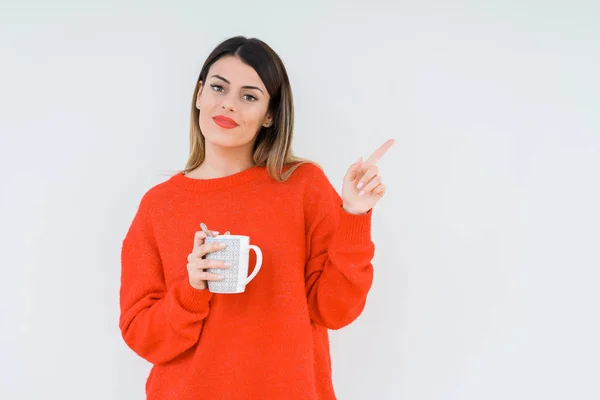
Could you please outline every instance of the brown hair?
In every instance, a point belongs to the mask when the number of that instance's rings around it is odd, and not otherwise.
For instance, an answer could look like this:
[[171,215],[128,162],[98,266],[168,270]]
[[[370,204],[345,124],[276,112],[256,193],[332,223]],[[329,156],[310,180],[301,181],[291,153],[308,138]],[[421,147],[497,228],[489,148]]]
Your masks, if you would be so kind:
[[292,92],[287,73],[282,61],[272,48],[259,39],[236,36],[222,42],[213,50],[206,60],[199,74],[193,94],[190,121],[190,154],[183,173],[187,173],[196,168],[205,160],[205,139],[199,127],[199,111],[196,107],[196,101],[199,88],[201,82],[205,83],[208,72],[213,63],[225,56],[232,55],[238,57],[256,71],[270,95],[268,110],[272,112],[273,120],[269,127],[262,127],[258,133],[253,150],[253,160],[256,166],[266,166],[269,175],[278,181],[286,181],[294,170],[303,163],[310,162],[293,155],[291,148],[294,123],[294,112]]

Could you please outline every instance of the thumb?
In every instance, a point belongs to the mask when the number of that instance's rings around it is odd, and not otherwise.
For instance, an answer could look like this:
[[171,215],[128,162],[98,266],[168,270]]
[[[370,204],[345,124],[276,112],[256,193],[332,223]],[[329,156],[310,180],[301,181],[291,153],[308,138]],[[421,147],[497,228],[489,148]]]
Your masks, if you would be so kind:
[[345,180],[350,182],[356,180],[359,172],[361,168],[363,160],[361,156],[359,160],[350,166],[345,176]]

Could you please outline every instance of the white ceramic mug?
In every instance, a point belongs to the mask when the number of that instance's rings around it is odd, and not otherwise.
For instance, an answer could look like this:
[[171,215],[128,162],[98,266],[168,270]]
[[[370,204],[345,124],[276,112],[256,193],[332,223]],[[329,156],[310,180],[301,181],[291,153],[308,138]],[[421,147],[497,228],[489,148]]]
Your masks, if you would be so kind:
[[[250,245],[250,237],[242,235],[219,235],[215,237],[206,237],[205,243],[216,242],[224,242],[227,246],[223,249],[211,252],[205,255],[205,259],[212,259],[225,261],[231,265],[229,268],[209,268],[205,271],[224,276],[224,279],[216,281],[208,281],[208,288],[210,292],[217,293],[241,293],[245,291],[245,287],[258,273],[262,264],[262,253],[260,248],[255,245]],[[248,277],[249,263],[249,254],[251,248],[256,252],[256,264],[251,275]]]

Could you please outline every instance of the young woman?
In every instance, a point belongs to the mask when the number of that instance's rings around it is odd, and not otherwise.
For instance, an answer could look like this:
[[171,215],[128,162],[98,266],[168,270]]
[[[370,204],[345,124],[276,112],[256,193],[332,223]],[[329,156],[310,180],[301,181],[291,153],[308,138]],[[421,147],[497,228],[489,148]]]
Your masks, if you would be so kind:
[[[154,365],[145,384],[148,400],[186,399],[229,400],[288,400],[335,399],[329,350],[328,329],[339,329],[353,322],[362,312],[372,282],[374,246],[370,236],[371,210],[386,192],[375,164],[393,143],[390,139],[364,162],[360,159],[348,168],[340,197],[319,166],[292,156],[293,108],[292,92],[286,71],[278,55],[261,40],[234,36],[217,46],[203,65],[194,91],[191,115],[191,153],[185,169],[145,192],[122,245],[122,268],[120,298],[121,314],[119,324],[124,340],[133,351]],[[208,268],[228,268],[223,262],[203,257],[219,248],[203,241],[207,237],[198,225],[202,222],[214,230],[249,236],[263,251],[262,269],[242,294],[216,294],[207,290],[207,281],[220,280],[221,276],[204,271]]]

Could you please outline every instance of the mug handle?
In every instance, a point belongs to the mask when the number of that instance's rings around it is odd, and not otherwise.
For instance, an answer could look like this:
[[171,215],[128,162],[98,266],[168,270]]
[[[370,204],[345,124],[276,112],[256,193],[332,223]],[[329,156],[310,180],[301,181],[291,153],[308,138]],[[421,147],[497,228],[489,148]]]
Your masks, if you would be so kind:
[[248,276],[244,284],[245,285],[247,284],[256,276],[260,269],[262,264],[262,253],[259,247],[255,245],[249,245],[249,249],[253,249],[255,251],[256,255],[256,264],[252,273],[250,276]]

